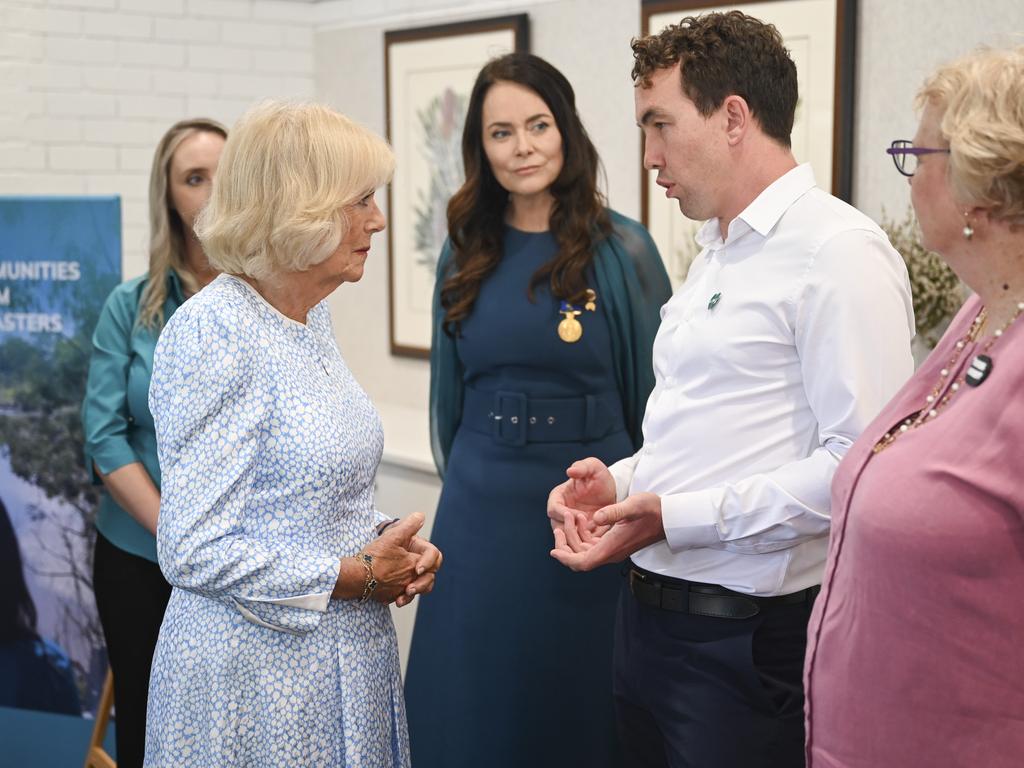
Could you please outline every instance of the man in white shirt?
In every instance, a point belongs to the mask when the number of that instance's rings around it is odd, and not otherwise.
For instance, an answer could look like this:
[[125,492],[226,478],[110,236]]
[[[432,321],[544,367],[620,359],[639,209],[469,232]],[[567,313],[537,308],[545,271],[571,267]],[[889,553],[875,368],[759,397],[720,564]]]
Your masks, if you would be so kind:
[[570,568],[585,570],[631,557],[616,627],[614,694],[628,765],[715,768],[803,765],[803,662],[807,622],[825,561],[830,519],[830,483],[836,466],[854,440],[912,372],[913,312],[905,267],[880,228],[860,212],[816,187],[810,166],[797,164],[789,146],[797,95],[797,73],[777,29],[736,11],[688,18],[658,34],[633,41],[636,117],[645,134],[645,167],[658,170],[658,182],[688,218],[708,221],[696,238],[702,249],[685,282],[665,306],[653,353],[656,381],[644,418],[644,446],[638,453],[607,468],[593,457],[568,468],[569,481],[553,490],[548,505],[556,543],[551,555]]

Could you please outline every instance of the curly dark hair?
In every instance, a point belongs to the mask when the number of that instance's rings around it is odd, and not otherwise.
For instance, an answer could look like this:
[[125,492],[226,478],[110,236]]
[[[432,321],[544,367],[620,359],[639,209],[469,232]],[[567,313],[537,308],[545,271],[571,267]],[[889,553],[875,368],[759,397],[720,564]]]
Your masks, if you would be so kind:
[[612,232],[603,197],[596,184],[601,161],[576,112],[574,92],[566,77],[548,62],[529,53],[512,53],[490,61],[479,73],[470,96],[462,139],[462,151],[466,181],[447,204],[448,230],[454,257],[454,268],[443,282],[440,302],[445,311],[444,330],[453,334],[472,310],[483,280],[493,271],[501,257],[508,192],[497,182],[483,148],[482,104],[490,87],[498,82],[517,83],[534,91],[548,105],[562,139],[563,167],[550,189],[555,201],[549,226],[558,246],[557,255],[534,274],[527,289],[532,301],[534,287],[548,279],[553,296],[576,304],[585,300],[587,286],[586,271],[591,264],[595,244]]
[[631,40],[634,59],[632,78],[637,86],[649,88],[653,71],[681,65],[681,84],[684,93],[706,118],[717,110],[729,95],[738,95],[745,100],[764,133],[789,148],[798,96],[796,68],[776,27],[738,11],[687,17],[655,34]]

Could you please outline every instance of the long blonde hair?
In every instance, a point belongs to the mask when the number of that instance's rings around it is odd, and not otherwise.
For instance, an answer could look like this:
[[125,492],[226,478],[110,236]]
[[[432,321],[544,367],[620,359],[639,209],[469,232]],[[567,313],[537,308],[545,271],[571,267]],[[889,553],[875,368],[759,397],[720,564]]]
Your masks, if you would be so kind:
[[198,132],[216,133],[227,139],[227,129],[219,122],[206,118],[194,118],[177,122],[162,137],[155,151],[149,185],[149,213],[150,233],[148,283],[141,297],[137,320],[138,325],[158,331],[164,324],[163,306],[166,300],[168,272],[172,269],[178,274],[186,293],[195,293],[199,283],[187,267],[185,259],[185,234],[180,216],[172,207],[168,192],[170,163],[176,150],[184,140]]

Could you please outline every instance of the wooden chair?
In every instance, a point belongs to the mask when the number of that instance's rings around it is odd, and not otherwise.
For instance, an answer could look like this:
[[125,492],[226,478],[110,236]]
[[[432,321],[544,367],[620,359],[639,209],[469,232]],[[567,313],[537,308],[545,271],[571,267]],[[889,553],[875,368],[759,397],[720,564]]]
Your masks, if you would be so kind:
[[114,703],[112,672],[108,669],[96,714],[96,718],[85,761],[84,768],[116,768],[116,763],[105,750],[103,745],[110,716]]

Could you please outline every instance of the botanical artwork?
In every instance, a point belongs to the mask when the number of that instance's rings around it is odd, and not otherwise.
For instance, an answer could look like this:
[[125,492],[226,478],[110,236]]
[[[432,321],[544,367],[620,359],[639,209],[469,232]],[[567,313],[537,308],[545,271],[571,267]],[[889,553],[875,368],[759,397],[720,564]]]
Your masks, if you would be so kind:
[[[83,435],[80,412],[91,351],[91,335],[105,297],[120,280],[120,208],[117,199],[96,200],[0,198],[0,389],[0,505],[10,524],[0,527],[0,536],[14,532],[28,594],[20,596],[34,614],[35,656],[47,659],[45,676],[33,681],[27,707],[67,714],[91,715],[95,709],[107,667],[105,644],[92,593],[92,559],[97,493],[82,459]],[[26,700],[25,692],[5,689],[6,680],[0,680],[0,700],[15,703]],[[11,541],[3,541],[4,552],[11,552]],[[1,588],[12,591],[14,584],[4,583]],[[20,652],[12,643],[10,654]]]
[[524,14],[385,33],[385,59],[388,136],[395,153],[396,169],[388,191],[388,215],[390,350],[395,355],[426,357],[429,353],[432,329],[432,310],[437,262],[447,236],[447,205],[464,180],[461,140],[469,96],[481,67],[495,57],[528,47],[528,18]]
[[432,278],[435,272],[439,253],[447,234],[447,203],[463,183],[464,174],[461,156],[461,139],[469,94],[456,93],[451,87],[446,87],[443,92],[432,100],[426,108],[416,111],[420,132],[417,143],[430,171],[427,187],[418,189],[415,210],[415,264],[424,267]]

